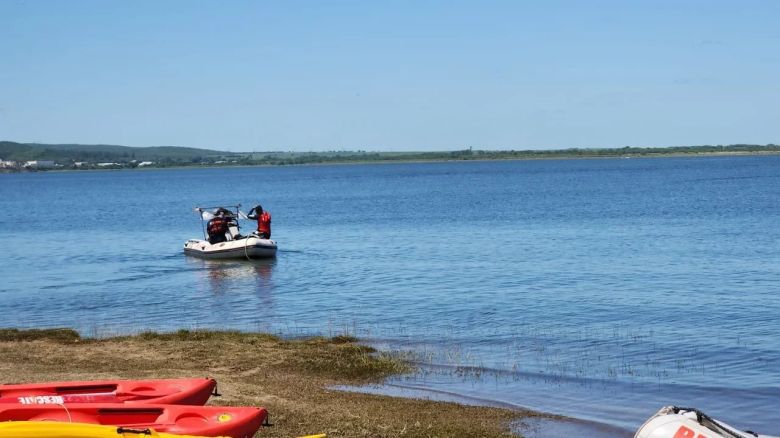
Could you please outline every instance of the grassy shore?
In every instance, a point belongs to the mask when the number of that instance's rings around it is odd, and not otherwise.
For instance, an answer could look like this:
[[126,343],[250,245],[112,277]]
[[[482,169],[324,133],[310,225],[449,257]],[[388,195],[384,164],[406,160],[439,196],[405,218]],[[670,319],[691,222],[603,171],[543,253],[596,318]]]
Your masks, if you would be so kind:
[[409,364],[359,344],[351,337],[318,338],[286,340],[267,334],[230,332],[182,331],[166,334],[151,333],[102,339],[82,339],[77,332],[65,329],[47,330],[0,329],[0,374],[5,382],[17,383],[62,380],[80,380],[110,378],[164,378],[209,376],[217,379],[222,397],[212,399],[210,404],[264,406],[270,413],[273,426],[262,428],[258,437],[289,437],[317,433],[327,433],[329,437],[510,437],[510,424],[539,414],[497,408],[466,406],[458,404],[342,392],[328,389],[334,385],[376,382],[387,376],[412,371]]

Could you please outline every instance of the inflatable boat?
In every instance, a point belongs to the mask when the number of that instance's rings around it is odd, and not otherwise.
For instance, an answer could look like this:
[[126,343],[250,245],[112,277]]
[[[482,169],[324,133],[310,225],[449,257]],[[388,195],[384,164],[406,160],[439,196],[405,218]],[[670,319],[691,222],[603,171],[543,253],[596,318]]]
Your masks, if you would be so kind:
[[0,403],[12,403],[28,405],[74,403],[106,403],[203,405],[215,391],[217,382],[210,378],[189,378],[183,379],[133,380],[113,380],[79,381],[0,385]]
[[267,412],[264,408],[244,407],[229,407],[170,405],[135,405],[113,404],[77,403],[64,405],[28,405],[10,404],[0,405],[0,422],[15,421],[45,421],[85,423],[118,426],[136,429],[151,429],[157,432],[181,435],[191,435],[211,437],[222,436],[234,438],[251,438],[258,430],[267,416]]
[[[207,259],[248,259],[271,258],[276,257],[277,247],[277,242],[253,233],[246,236],[240,234],[238,219],[247,219],[247,215],[239,210],[240,204],[234,207],[235,213],[223,207],[197,207],[193,210],[199,213],[204,230],[204,238],[186,240],[183,250],[186,255]],[[224,231],[224,238],[220,243],[211,239],[215,243],[210,243],[205,231],[208,227],[211,234],[210,221],[206,226],[206,221],[221,220],[223,228],[215,236],[223,236],[222,231]],[[209,209],[215,209],[212,213]]]
[[246,259],[271,258],[276,256],[277,249],[277,245],[274,240],[264,239],[254,236],[245,236],[223,242],[212,244],[205,240],[191,239],[184,243],[184,253],[188,255],[206,259]]
[[0,438],[201,438],[188,435],[176,435],[164,433],[159,433],[150,429],[132,428],[78,423],[14,421],[0,423]]
[[779,438],[773,436],[761,435],[751,431],[741,431],[720,421],[711,418],[697,409],[671,406],[663,408],[641,426],[634,438]]

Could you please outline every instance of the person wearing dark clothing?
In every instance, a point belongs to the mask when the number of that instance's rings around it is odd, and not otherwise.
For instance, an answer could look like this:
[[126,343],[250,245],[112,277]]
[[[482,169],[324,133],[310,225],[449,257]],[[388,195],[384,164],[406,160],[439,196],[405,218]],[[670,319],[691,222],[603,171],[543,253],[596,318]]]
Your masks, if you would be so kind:
[[261,238],[266,239],[270,239],[271,235],[271,217],[270,212],[263,210],[261,205],[257,205],[252,208],[247,216],[250,219],[257,220],[257,230],[255,233]]
[[220,217],[216,217],[207,222],[207,227],[208,239],[209,243],[214,244],[227,241],[227,239],[225,235],[228,230],[227,222],[224,218]]
[[214,216],[207,224],[208,243],[214,244],[227,241],[226,233],[228,232],[228,227],[230,223],[229,211],[222,208],[218,208]]

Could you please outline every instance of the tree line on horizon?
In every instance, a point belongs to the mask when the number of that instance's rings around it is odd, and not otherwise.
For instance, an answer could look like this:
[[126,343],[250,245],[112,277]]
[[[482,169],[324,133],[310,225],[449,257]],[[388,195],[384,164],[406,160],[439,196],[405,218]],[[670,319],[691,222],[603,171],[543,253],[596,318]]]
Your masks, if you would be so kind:
[[109,145],[51,144],[21,143],[2,141],[0,145],[0,159],[21,162],[36,160],[48,160],[56,162],[63,168],[73,167],[76,162],[96,163],[103,162],[117,163],[121,167],[133,167],[128,164],[143,161],[153,161],[155,167],[212,165],[285,165],[352,162],[428,161],[449,160],[529,159],[538,158],[632,157],[683,154],[741,153],[780,153],[780,145],[771,144],[763,145],[740,144],[660,147],[586,148],[575,148],[551,150],[483,150],[471,148],[451,151],[407,152],[329,151],[323,152],[229,152],[207,149],[169,146],[147,147],[136,147]]

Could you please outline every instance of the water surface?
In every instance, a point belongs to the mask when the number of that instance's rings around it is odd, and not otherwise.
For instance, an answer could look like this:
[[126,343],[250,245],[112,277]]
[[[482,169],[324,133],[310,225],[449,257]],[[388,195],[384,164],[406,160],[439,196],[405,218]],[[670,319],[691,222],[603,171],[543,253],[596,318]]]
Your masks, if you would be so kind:
[[[425,367],[416,375],[394,379],[390,384],[444,392],[559,413],[632,431],[664,404],[692,405],[736,425],[776,435],[780,393],[780,156],[522,161],[41,173],[0,175],[0,236],[6,244],[0,271],[0,303],[6,311],[0,327],[74,327],[90,337],[150,329],[213,328],[269,331],[285,335],[350,333],[387,350],[404,350]],[[238,203],[250,206],[260,202],[273,213],[273,235],[281,248],[276,260],[261,262],[209,262],[183,256],[182,242],[203,232],[193,206]]]

